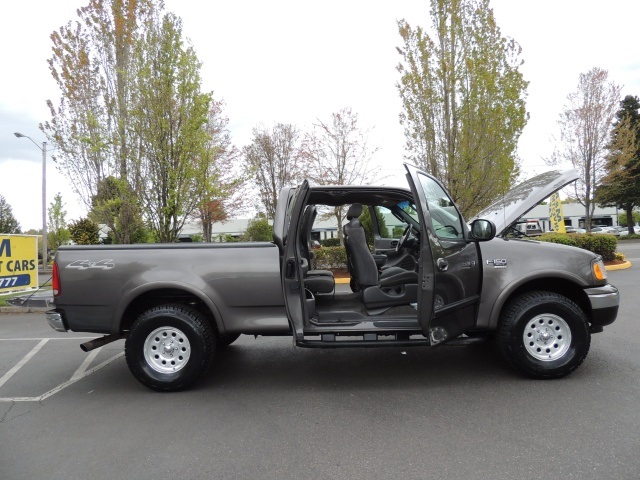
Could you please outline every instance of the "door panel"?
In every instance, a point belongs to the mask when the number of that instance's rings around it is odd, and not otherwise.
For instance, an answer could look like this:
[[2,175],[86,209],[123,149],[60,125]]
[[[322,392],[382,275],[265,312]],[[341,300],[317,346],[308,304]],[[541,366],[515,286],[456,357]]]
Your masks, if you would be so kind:
[[[419,275],[423,283],[418,302],[421,326],[424,334],[429,337],[433,346],[456,337],[474,326],[481,285],[481,271],[477,243],[467,241],[469,235],[466,225],[454,204],[442,186],[432,177],[412,167],[405,165],[409,174],[408,179],[415,196],[421,222],[421,248],[420,269],[426,273]],[[420,308],[423,301],[430,305],[432,309]]]
[[309,191],[309,182],[305,180],[296,190],[294,196],[289,196],[290,200],[286,213],[283,229],[286,233],[283,239],[283,253],[281,269],[281,276],[283,293],[287,314],[292,328],[294,344],[303,340],[303,329],[306,316],[305,293],[303,278],[300,244],[299,239],[302,215]]

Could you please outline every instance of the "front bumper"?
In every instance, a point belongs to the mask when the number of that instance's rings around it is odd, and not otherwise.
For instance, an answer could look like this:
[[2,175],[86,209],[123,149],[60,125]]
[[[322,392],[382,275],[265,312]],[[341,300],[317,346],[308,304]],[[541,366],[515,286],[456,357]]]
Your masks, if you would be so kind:
[[45,313],[48,322],[51,327],[55,330],[61,332],[65,332],[69,330],[66,327],[66,321],[63,312],[55,310],[50,310]]
[[620,297],[618,289],[610,284],[601,287],[589,288],[585,290],[590,302],[592,311],[591,321],[590,319],[592,333],[602,332],[604,326],[611,324],[615,321],[619,307]]

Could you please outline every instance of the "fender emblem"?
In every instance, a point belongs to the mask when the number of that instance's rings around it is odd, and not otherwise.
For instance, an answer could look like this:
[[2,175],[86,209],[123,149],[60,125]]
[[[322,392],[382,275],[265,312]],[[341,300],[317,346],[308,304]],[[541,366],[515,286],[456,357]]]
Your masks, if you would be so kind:
[[505,269],[507,266],[507,259],[490,259],[485,261],[487,265],[492,265],[496,268]]

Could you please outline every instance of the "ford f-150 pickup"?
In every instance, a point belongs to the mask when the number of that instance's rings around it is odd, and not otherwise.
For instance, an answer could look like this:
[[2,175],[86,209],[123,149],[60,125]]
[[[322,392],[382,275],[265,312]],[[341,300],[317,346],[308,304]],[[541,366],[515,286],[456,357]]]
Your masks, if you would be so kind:
[[[467,344],[493,336],[505,360],[520,373],[537,378],[557,378],[572,372],[584,361],[590,347],[591,336],[616,319],[619,302],[618,290],[608,283],[602,258],[586,250],[522,238],[514,226],[525,213],[554,192],[578,178],[576,172],[549,172],[522,183],[467,224],[441,184],[433,177],[406,164],[409,189],[366,186],[309,186],[308,182],[281,191],[274,223],[274,242],[253,243],[91,246],[60,247],[55,259],[53,281],[55,308],[46,313],[49,324],[58,331],[94,332],[105,334],[80,346],[86,351],[124,337],[126,362],[134,376],[149,389],[168,391],[187,387],[203,375],[215,360],[216,350],[231,344],[240,334],[292,336],[295,346],[329,348]],[[348,289],[337,289],[332,271],[315,269],[311,234],[317,211],[343,205],[347,212],[343,233],[351,281]],[[405,229],[401,238],[386,238],[375,211],[380,208]],[[359,218],[365,208],[370,210],[374,233],[372,253]]]

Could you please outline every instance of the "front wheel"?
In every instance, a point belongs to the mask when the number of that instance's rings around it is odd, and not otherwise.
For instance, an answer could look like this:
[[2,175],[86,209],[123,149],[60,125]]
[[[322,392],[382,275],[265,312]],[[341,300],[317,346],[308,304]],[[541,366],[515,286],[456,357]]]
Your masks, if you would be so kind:
[[209,323],[199,312],[181,305],[166,305],[152,308],[141,315],[134,323],[125,344],[125,355],[130,370],[137,380],[149,388],[160,391],[173,391],[187,387],[205,373],[211,365],[215,351],[215,337],[213,329]]
[[586,315],[573,301],[561,295],[550,292],[536,291],[521,295],[512,300],[506,305],[502,315],[498,335],[499,346],[503,356],[511,366],[530,377],[539,378],[557,378],[567,375],[579,367],[584,360],[590,348],[590,336]]

